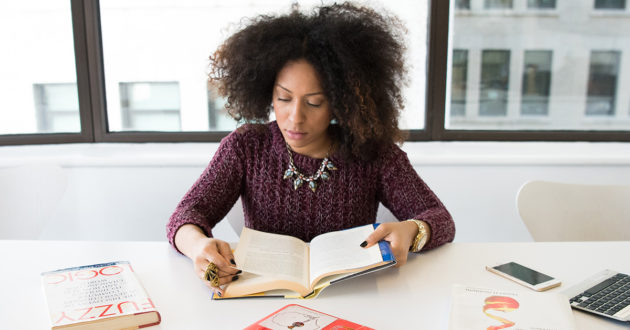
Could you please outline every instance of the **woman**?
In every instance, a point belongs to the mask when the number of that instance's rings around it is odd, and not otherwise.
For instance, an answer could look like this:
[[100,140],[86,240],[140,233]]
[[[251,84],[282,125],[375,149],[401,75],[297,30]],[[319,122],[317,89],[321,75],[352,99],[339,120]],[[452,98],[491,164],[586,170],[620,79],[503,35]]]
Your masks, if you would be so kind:
[[[403,104],[400,86],[405,80],[402,37],[405,28],[395,18],[378,14],[372,9],[345,3],[340,5],[323,6],[308,16],[295,9],[287,16],[259,16],[228,39],[211,57],[210,81],[228,100],[227,107],[233,118],[249,122],[223,139],[210,164],[178,205],[167,226],[169,240],[174,247],[193,260],[195,272],[219,295],[223,293],[221,286],[238,279],[231,250],[226,242],[213,238],[211,228],[223,218],[240,196],[243,205],[245,226],[262,231],[291,235],[307,241],[321,233],[374,223],[380,202],[402,221],[382,224],[360,245],[367,248],[382,239],[389,241],[399,266],[405,264],[409,252],[431,249],[452,240],[455,232],[453,220],[444,206],[413,169],[406,155],[396,144],[405,139],[398,125],[398,117]],[[208,271],[218,272],[218,281],[209,282]],[[272,111],[277,119],[265,125]]]

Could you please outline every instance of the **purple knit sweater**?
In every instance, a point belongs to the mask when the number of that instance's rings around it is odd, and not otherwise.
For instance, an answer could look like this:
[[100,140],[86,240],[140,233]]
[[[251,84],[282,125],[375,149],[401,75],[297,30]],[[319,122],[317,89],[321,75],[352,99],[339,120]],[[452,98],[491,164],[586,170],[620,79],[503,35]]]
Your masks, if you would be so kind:
[[[307,242],[322,233],[375,223],[379,202],[388,208],[398,220],[422,219],[431,226],[432,236],[424,249],[430,249],[454,240],[455,227],[451,216],[442,203],[418,175],[401,149],[394,145],[372,162],[356,161],[351,163],[344,161],[336,153],[329,157],[339,170],[331,171],[330,179],[326,181],[318,180],[317,192],[312,192],[306,184],[294,191],[291,179],[283,179],[283,175],[289,164],[289,157],[284,140],[276,122],[256,127],[245,125],[224,138],[210,163],[176,208],[167,225],[167,236],[173,247],[175,233],[184,224],[196,224],[211,238],[214,225],[224,218],[237,200],[241,196],[244,212],[244,226],[257,230],[295,236]],[[314,174],[323,160],[293,153],[294,164],[306,175]]]

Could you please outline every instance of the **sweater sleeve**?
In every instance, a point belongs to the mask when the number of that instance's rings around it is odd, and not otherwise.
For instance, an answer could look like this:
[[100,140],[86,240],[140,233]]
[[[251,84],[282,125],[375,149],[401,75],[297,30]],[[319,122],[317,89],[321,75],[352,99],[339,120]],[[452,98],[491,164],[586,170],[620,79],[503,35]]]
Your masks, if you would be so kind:
[[388,208],[399,221],[410,219],[424,220],[431,227],[431,238],[422,250],[428,250],[453,241],[455,233],[455,226],[452,217],[445,207],[435,194],[421,178],[412,166],[405,152],[398,147],[394,145],[391,150],[382,156],[380,170],[380,200],[383,205]]
[[212,228],[227,215],[239,197],[244,175],[244,159],[241,148],[238,133],[233,132],[222,140],[212,159],[201,175],[180,201],[167,224],[167,237],[171,245],[176,248],[174,238],[178,229],[185,224],[194,224],[200,227],[208,237],[212,237]]

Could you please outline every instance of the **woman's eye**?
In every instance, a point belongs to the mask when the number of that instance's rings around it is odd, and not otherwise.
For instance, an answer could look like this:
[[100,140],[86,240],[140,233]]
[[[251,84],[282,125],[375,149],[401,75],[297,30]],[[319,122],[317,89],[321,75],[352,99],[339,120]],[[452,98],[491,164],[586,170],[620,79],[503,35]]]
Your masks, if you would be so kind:
[[287,102],[291,100],[287,98],[284,98],[278,97],[277,100],[283,102]]
[[321,106],[321,103],[316,104],[314,103],[307,102],[308,105],[313,107],[317,107],[316,108]]

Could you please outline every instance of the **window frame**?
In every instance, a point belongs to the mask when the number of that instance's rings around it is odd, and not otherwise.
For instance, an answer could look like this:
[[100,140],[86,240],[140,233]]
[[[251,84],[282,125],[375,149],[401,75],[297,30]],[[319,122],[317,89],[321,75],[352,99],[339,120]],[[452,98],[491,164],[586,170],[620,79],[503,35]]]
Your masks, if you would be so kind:
[[[218,142],[230,132],[226,131],[186,132],[156,132],[128,131],[112,132],[108,131],[100,19],[99,0],[71,0],[71,6],[81,128],[81,133],[45,133],[0,135],[0,145],[52,144],[61,143],[120,142],[134,143],[145,142]],[[615,130],[597,131],[557,130],[462,130],[445,128],[445,112],[447,83],[449,47],[450,9],[456,10],[455,1],[430,0],[429,4],[426,96],[425,121],[424,129],[409,130],[407,141],[565,141],[630,142],[630,131]]]

